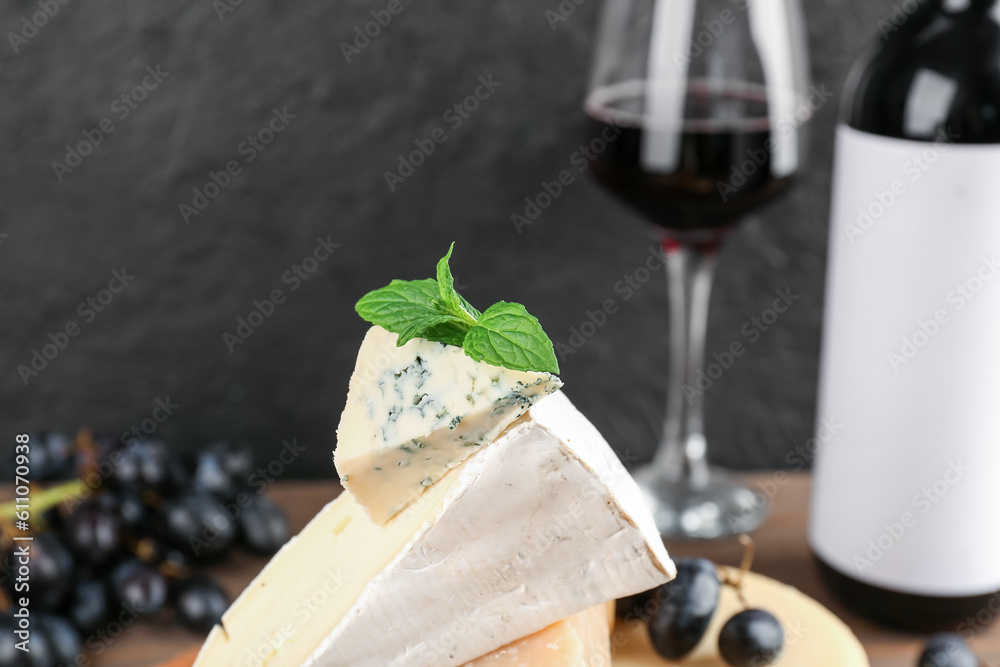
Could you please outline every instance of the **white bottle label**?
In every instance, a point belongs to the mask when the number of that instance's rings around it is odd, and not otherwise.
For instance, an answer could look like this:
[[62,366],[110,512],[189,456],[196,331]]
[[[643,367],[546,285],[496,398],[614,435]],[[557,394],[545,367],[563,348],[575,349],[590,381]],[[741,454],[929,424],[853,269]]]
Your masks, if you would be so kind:
[[838,131],[831,224],[818,419],[839,425],[835,435],[821,444],[816,460],[810,538],[814,551],[831,566],[854,579],[891,590],[930,596],[978,595],[1000,590],[1000,146],[957,145],[944,136],[937,144],[891,139],[841,127]]

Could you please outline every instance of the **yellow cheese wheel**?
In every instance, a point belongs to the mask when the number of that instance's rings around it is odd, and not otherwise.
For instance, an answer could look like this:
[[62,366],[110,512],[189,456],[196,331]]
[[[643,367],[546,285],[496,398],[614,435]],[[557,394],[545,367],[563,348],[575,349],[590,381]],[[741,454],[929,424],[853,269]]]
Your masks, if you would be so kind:
[[[760,575],[748,573],[742,587],[748,606],[768,610],[780,620],[785,630],[785,646],[781,656],[771,667],[868,667],[869,663],[862,645],[845,624],[816,601],[804,595],[794,588]],[[675,665],[684,665],[690,667],[727,667],[717,653],[717,643],[720,630],[727,620],[744,608],[732,586],[723,586],[719,608],[704,638],[690,655],[680,662],[670,661],[658,656],[650,644],[645,623],[618,621],[611,638],[614,667],[665,667]],[[738,576],[735,570],[729,569],[731,576]]]

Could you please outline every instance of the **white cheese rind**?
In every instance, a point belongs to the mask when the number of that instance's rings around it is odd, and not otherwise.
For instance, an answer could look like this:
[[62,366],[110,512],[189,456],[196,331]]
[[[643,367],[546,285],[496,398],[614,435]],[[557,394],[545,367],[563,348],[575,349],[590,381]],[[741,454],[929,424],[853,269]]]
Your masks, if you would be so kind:
[[552,374],[512,371],[472,360],[460,348],[416,338],[397,348],[397,335],[376,326],[370,329],[362,345],[351,381],[347,403],[339,424],[335,463],[343,483],[376,522],[383,523],[416,499],[424,489],[492,440],[540,398],[557,390],[562,382]]
[[356,602],[305,664],[318,667],[455,667],[606,600],[633,594],[667,582],[675,572],[637,487],[602,437],[562,394],[554,394],[531,408],[529,417],[465,463],[444,501],[436,521],[425,523],[393,561],[367,584]]

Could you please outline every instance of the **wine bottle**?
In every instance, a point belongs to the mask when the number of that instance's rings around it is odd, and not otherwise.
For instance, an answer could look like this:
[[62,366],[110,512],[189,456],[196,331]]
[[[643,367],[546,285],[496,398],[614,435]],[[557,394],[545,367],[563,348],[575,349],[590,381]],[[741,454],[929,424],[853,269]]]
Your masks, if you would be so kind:
[[879,24],[882,35],[851,71],[837,136],[818,411],[819,421],[838,425],[816,452],[810,543],[828,585],[849,608],[883,623],[907,629],[974,632],[1000,614],[1000,142],[1000,0],[909,0]]

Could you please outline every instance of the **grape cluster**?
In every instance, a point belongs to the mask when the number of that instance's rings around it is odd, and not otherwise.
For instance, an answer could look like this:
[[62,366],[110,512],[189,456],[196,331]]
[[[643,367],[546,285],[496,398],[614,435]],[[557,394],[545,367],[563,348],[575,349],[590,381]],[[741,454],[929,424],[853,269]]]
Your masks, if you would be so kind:
[[[677,576],[671,581],[655,589],[618,601],[618,614],[627,618],[648,616],[648,631],[651,642],[656,652],[667,659],[679,660],[690,654],[703,638],[718,608],[721,590],[724,585],[740,586],[740,582],[721,578],[715,565],[704,558],[688,558],[677,561]],[[763,667],[776,661],[781,654],[784,644],[784,630],[778,619],[763,609],[746,609],[729,618],[722,628],[718,641],[719,656],[731,667]]]
[[657,653],[670,660],[680,660],[689,655],[703,639],[717,611],[723,586],[733,586],[744,609],[727,620],[721,629],[717,644],[719,655],[726,664],[732,667],[764,667],[773,663],[781,656],[785,643],[784,630],[779,620],[767,610],[748,607],[743,590],[743,579],[752,566],[755,552],[754,541],[747,535],[740,535],[740,541],[744,547],[744,554],[738,575],[724,574],[710,561],[702,558],[686,558],[676,562],[677,574],[673,580],[657,588],[617,601],[617,615],[627,620],[646,619],[650,641]]
[[[617,601],[616,615],[628,622],[638,620],[647,621],[648,637],[657,653],[667,659],[680,661],[691,653],[704,637],[718,608],[722,586],[735,586],[740,601],[747,607],[742,590],[742,575],[748,571],[753,558],[752,540],[740,539],[748,548],[738,577],[720,576],[718,568],[710,561],[700,558],[688,558],[677,561],[677,576],[667,584]],[[768,611],[756,608],[746,608],[727,620],[720,630],[717,647],[722,660],[732,667],[762,667],[772,664],[780,658],[785,642],[783,627],[778,619]],[[985,667],[981,661],[962,636],[955,633],[941,633],[928,638],[916,667]]]
[[[205,564],[217,563],[239,545],[263,556],[275,553],[290,537],[290,526],[282,510],[266,496],[247,486],[255,468],[253,455],[245,443],[221,442],[184,456],[174,454],[163,441],[153,439],[122,441],[82,434],[74,438],[50,432],[30,436],[32,496],[60,497],[48,507],[33,506],[34,541],[30,543],[30,592],[18,591],[17,560],[7,529],[0,534],[0,666],[53,667],[75,665],[85,645],[100,644],[113,623],[124,626],[137,619],[174,623],[204,634],[220,621],[230,602],[220,583],[198,569]],[[12,603],[25,596],[30,598],[31,654],[16,649]],[[1,461],[0,478],[10,479],[10,461]]]

